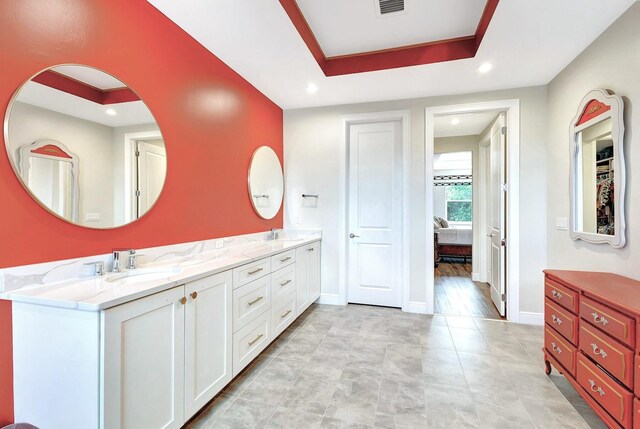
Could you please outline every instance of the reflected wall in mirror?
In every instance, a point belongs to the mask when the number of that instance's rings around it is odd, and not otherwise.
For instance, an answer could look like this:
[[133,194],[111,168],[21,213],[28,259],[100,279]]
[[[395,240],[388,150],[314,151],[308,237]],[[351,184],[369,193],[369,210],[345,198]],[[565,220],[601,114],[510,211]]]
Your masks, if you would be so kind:
[[571,229],[570,234],[573,239],[580,239],[593,243],[607,243],[615,247],[623,247],[625,242],[624,192],[625,188],[625,168],[623,148],[624,131],[623,112],[623,100],[605,90],[593,90],[584,98],[571,125],[572,150],[571,155]]
[[281,164],[277,155],[270,147],[262,146],[255,151],[252,157],[249,170],[248,180],[249,196],[255,211],[263,219],[273,219],[279,211],[282,203],[284,190],[283,185],[283,176]]
[[158,125],[144,102],[124,83],[106,72],[91,67],[78,65],[64,65],[50,68],[37,74],[18,89],[11,101],[5,120],[5,146],[14,170],[27,191],[47,210],[66,221],[89,228],[111,228],[124,225],[134,221],[149,211],[159,197],[165,181],[167,164],[164,140]]

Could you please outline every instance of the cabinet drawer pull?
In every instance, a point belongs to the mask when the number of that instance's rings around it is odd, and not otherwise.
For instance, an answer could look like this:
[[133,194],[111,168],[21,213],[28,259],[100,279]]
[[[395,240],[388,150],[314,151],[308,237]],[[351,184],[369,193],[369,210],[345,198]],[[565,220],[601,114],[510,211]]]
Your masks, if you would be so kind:
[[551,342],[552,350],[558,354],[561,354],[562,350],[557,346],[555,342]]
[[260,296],[248,302],[249,307],[250,306],[258,302],[264,298],[263,296]]
[[607,357],[607,353],[602,349],[598,347],[596,343],[591,343],[591,346],[593,350],[593,353],[597,355],[600,355],[603,359]]
[[562,321],[560,318],[555,315],[552,315],[552,322],[558,324],[556,325],[561,325]]
[[314,248],[310,248],[306,250],[309,252],[313,252],[314,250]]
[[247,343],[250,345],[250,346],[254,344],[264,336],[264,334],[260,334],[257,336],[252,340]]
[[187,301],[186,297],[182,297],[179,301],[180,304],[185,305]]
[[290,283],[291,283],[292,279],[291,281],[290,279],[285,281],[279,284],[282,286],[285,286]]
[[280,318],[283,318],[290,314],[293,311],[290,309],[288,310],[280,316],[282,317]]
[[252,275],[256,274],[264,269],[265,268],[258,268],[256,269],[248,272],[248,275]]
[[291,257],[287,257],[280,259],[280,262],[285,262],[291,259]]
[[197,298],[198,294],[195,290],[194,292],[193,292],[190,294],[191,298],[195,300]]
[[608,322],[608,321],[604,316],[600,316],[597,312],[594,312],[590,315],[592,316],[595,323],[601,323],[604,327]]
[[559,292],[555,290],[552,291],[552,296],[555,298],[560,299],[562,298],[562,294]]
[[601,387],[597,386],[594,380],[590,379],[589,380],[591,391],[598,393],[599,393],[600,396],[605,396],[605,392],[604,391]]

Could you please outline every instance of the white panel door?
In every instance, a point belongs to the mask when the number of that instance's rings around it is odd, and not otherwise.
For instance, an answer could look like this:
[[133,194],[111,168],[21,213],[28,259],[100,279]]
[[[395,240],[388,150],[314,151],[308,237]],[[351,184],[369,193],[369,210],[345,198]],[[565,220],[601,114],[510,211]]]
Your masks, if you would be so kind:
[[183,416],[184,402],[184,306],[180,301],[184,296],[184,286],[172,289],[102,311],[102,357],[101,380],[104,390],[102,407],[103,429],[165,429],[180,428],[184,422]]
[[189,419],[221,390],[232,379],[232,320],[231,316],[232,284],[232,270],[194,281],[185,285],[187,301],[185,313],[185,420]]
[[490,188],[489,192],[490,198],[489,210],[490,266],[489,280],[491,287],[491,298],[501,316],[505,316],[506,312],[506,255],[505,248],[506,238],[505,217],[506,193],[502,186],[505,184],[506,154],[505,135],[503,131],[503,114],[494,124],[491,131],[490,154]]
[[348,229],[348,302],[364,304],[401,307],[401,262],[402,148],[401,123],[398,121],[351,125],[349,134]]
[[158,198],[162,190],[166,173],[166,149],[162,146],[152,144],[147,142],[139,141],[137,145],[138,147],[138,189],[139,193],[138,200],[138,208],[137,217],[141,216],[148,211]]

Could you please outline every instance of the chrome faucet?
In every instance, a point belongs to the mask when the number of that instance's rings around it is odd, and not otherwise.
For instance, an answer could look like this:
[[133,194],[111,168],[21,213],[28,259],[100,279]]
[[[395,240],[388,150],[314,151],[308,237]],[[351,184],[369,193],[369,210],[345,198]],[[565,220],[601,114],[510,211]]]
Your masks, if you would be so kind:
[[267,240],[275,240],[279,238],[279,230],[276,228],[272,228],[267,237]]
[[136,256],[136,251],[133,249],[113,249],[113,267],[112,272],[120,272],[122,269],[122,259],[124,255],[128,256],[128,264],[127,269],[135,269],[137,266]]

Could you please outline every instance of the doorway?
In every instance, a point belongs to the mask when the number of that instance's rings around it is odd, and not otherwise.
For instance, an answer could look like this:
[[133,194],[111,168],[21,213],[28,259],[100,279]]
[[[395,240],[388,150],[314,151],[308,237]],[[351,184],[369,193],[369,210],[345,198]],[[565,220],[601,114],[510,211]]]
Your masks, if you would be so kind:
[[[518,212],[519,102],[515,100],[455,106],[445,106],[426,109],[426,144],[425,149],[427,181],[427,249],[433,249],[433,258],[427,258],[427,303],[432,302],[434,312],[496,319],[505,318],[516,322],[518,318]],[[462,152],[461,148],[471,152],[471,172],[465,171],[438,171],[438,159],[442,160],[444,152],[451,158],[456,151]],[[447,204],[453,211],[453,228],[447,228],[435,224],[443,217],[446,225],[449,216]],[[462,208],[471,210],[471,221],[468,214],[459,215]],[[465,226],[471,238],[463,240]],[[448,195],[441,190],[449,187]],[[451,147],[442,149],[448,143]],[[469,193],[472,201],[468,204]]]
[[343,118],[345,131],[343,167],[344,201],[345,218],[341,226],[344,236],[344,293],[346,303],[351,303],[404,308],[407,297],[408,277],[406,250],[406,174],[408,170],[409,112],[401,111],[357,115]]

